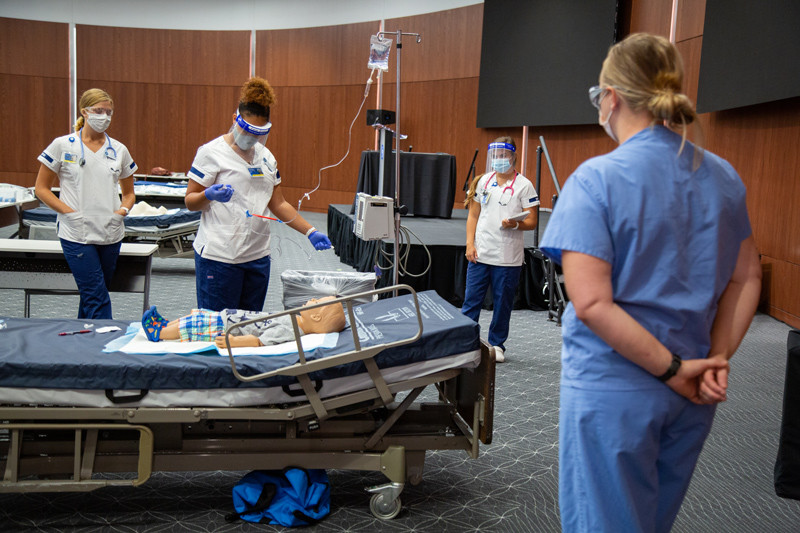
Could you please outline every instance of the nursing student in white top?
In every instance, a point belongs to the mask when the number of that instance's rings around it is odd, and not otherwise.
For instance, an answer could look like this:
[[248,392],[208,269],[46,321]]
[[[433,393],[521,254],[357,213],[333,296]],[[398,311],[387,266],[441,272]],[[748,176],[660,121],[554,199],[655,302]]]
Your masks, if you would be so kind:
[[274,91],[265,79],[253,77],[243,85],[238,109],[233,115],[233,124],[229,132],[200,147],[191,168],[185,202],[188,209],[202,212],[199,230],[193,245],[195,254],[197,304],[199,308],[220,311],[229,308],[259,311],[263,308],[269,281],[270,269],[270,220],[281,221],[306,236],[317,250],[329,249],[331,244],[327,236],[315,229],[285,200],[280,186],[281,178],[275,157],[264,145],[271,127],[269,107],[275,103]]
[[477,322],[487,290],[491,284],[494,310],[487,341],[495,348],[497,362],[504,362],[511,312],[524,258],[524,246],[523,231],[534,230],[538,221],[534,211],[539,202],[538,196],[531,182],[515,170],[516,158],[516,145],[512,137],[500,137],[488,146],[486,173],[473,180],[464,203],[468,209],[466,255],[468,262],[465,295],[462,313]]
[[[115,270],[124,233],[124,219],[135,202],[133,173],[138,169],[125,146],[105,133],[111,121],[114,110],[113,100],[104,90],[94,88],[83,93],[79,102],[80,116],[75,126],[75,133],[56,138],[37,158],[41,163],[36,182],[35,191],[38,198],[46,205],[57,212],[58,237],[80,293],[80,304],[78,318],[97,319],[112,319],[111,299],[107,288]],[[58,197],[50,190],[55,186],[61,187]]]

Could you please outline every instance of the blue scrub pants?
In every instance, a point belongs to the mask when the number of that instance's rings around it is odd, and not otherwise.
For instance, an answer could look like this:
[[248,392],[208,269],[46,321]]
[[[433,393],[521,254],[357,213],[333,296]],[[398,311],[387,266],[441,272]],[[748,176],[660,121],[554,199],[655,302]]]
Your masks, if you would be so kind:
[[468,262],[464,302],[461,311],[465,315],[474,321],[478,321],[486,293],[490,283],[492,287],[493,305],[493,315],[489,330],[488,341],[490,345],[506,349],[504,343],[508,337],[511,312],[513,308],[515,293],[519,282],[522,266],[511,267],[499,266]]
[[60,239],[65,258],[72,272],[80,293],[79,319],[112,319],[112,313],[111,302],[108,287],[114,272],[121,248],[121,242],[106,245],[82,244]]
[[649,390],[627,391],[607,391],[578,389],[562,384],[560,398],[559,449],[559,502],[563,532],[648,532],[669,532],[678,513],[704,442],[710,431],[716,405],[696,405],[663,385]]
[[269,282],[271,261],[269,256],[245,263],[233,264],[221,262],[203,258],[195,252],[196,283],[197,301],[198,308],[219,311],[226,309],[239,309],[255,311],[261,311],[264,305]]

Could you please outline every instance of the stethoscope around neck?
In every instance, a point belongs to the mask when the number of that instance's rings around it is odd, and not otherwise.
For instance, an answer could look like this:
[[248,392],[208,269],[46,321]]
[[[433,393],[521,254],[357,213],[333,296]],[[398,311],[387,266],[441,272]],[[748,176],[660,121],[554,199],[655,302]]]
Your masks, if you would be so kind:
[[[106,137],[109,145],[105,148],[104,155],[106,158],[111,160],[116,161],[117,157],[116,151],[111,144],[109,136],[105,133],[104,133]],[[84,144],[82,140],[82,133],[83,127],[79,131],[79,138],[81,149],[81,157],[79,160],[79,166],[84,166],[86,161],[85,160],[85,148]],[[109,155],[109,150],[110,150],[112,155]]]
[[[510,185],[506,185],[501,192],[501,200],[497,200],[500,205],[508,205],[508,200],[505,204],[501,203],[502,198],[506,191],[506,190],[510,190],[510,194],[509,201],[514,194],[514,190],[513,186],[519,173],[516,170],[514,177],[511,181]],[[497,172],[493,172],[493,175],[485,182],[484,187],[484,191],[488,190],[489,183],[491,183],[493,177],[495,185],[492,186],[498,186],[497,179]]]

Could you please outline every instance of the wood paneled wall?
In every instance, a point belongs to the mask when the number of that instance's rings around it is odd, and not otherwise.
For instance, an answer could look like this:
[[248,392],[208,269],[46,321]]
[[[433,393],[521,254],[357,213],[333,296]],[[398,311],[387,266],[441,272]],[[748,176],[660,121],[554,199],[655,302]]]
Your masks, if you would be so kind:
[[39,165],[36,158],[55,136],[65,133],[69,121],[68,24],[19,20],[0,17],[0,114],[0,124],[2,124],[4,152],[0,160],[0,182],[29,186],[34,184]]
[[115,113],[108,133],[128,147],[139,168],[139,173],[146,173],[156,166],[179,172],[187,172],[199,146],[228,131],[239,99],[239,87],[247,78],[249,71],[250,33],[246,31],[211,31],[159,30],[77,25],[77,89],[79,95],[88,88],[98,87],[107,91],[114,100]]
[[[95,85],[108,90],[116,102],[116,112],[109,132],[127,145],[143,172],[155,165],[186,172],[199,145],[227,131],[249,68],[250,33],[115,28],[78,25],[78,92]],[[318,186],[320,168],[337,163],[347,152],[348,130],[364,94],[370,36],[378,30],[378,21],[316,28],[257,31],[256,74],[270,80],[279,99],[273,110],[269,147],[277,156],[286,197],[295,205],[304,193]],[[706,147],[734,164],[748,188],[748,204],[758,246],[769,272],[763,289],[768,312],[800,328],[800,213],[793,205],[800,196],[798,175],[800,136],[800,98],[700,116]],[[500,135],[512,135],[521,147],[521,128],[476,129],[483,4],[457,9],[386,21],[385,30],[421,33],[422,42],[404,36],[402,54],[402,133],[409,136],[400,147],[416,151],[452,153],[457,157],[459,189],[476,148],[478,173],[484,169],[487,144]],[[38,165],[35,158],[54,136],[64,133],[68,119],[68,66],[67,25],[0,18],[0,116],[6,132],[23,132],[10,138],[10,148],[0,161],[0,181],[32,185]],[[527,176],[533,179],[539,134],[546,138],[561,185],[580,163],[615,147],[600,127],[591,125],[530,128]],[[325,211],[329,203],[350,203],[354,197],[361,150],[373,149],[375,136],[362,111],[353,126],[349,157],[339,166],[323,172],[319,190],[303,203],[303,209]],[[696,101],[706,0],[680,0],[675,37],[686,67],[686,93]],[[644,30],[669,36],[673,0],[622,0],[619,15],[621,36]],[[383,108],[395,109],[396,50],[393,46],[383,88]],[[555,191],[545,164],[540,195],[547,208]],[[376,83],[363,109],[376,108]],[[464,198],[458,191],[456,208]]]
[[[796,207],[800,194],[800,157],[797,150],[800,145],[800,97],[783,100],[701,115],[700,122],[708,149],[729,161],[740,175],[747,188],[748,208],[756,242],[765,268],[765,273],[762,293],[763,311],[795,327],[800,327],[800,212]],[[705,0],[681,0],[676,31],[676,43],[683,57],[686,72],[685,87],[688,96],[696,102],[701,57],[705,8]]]

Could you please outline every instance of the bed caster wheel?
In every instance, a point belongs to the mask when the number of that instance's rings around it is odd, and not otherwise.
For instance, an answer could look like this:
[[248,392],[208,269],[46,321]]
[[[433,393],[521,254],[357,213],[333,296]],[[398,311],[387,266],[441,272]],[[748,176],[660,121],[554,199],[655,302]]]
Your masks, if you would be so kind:
[[370,499],[370,510],[377,519],[388,520],[395,518],[399,514],[402,505],[399,497],[388,501],[384,494],[379,493],[373,495]]

